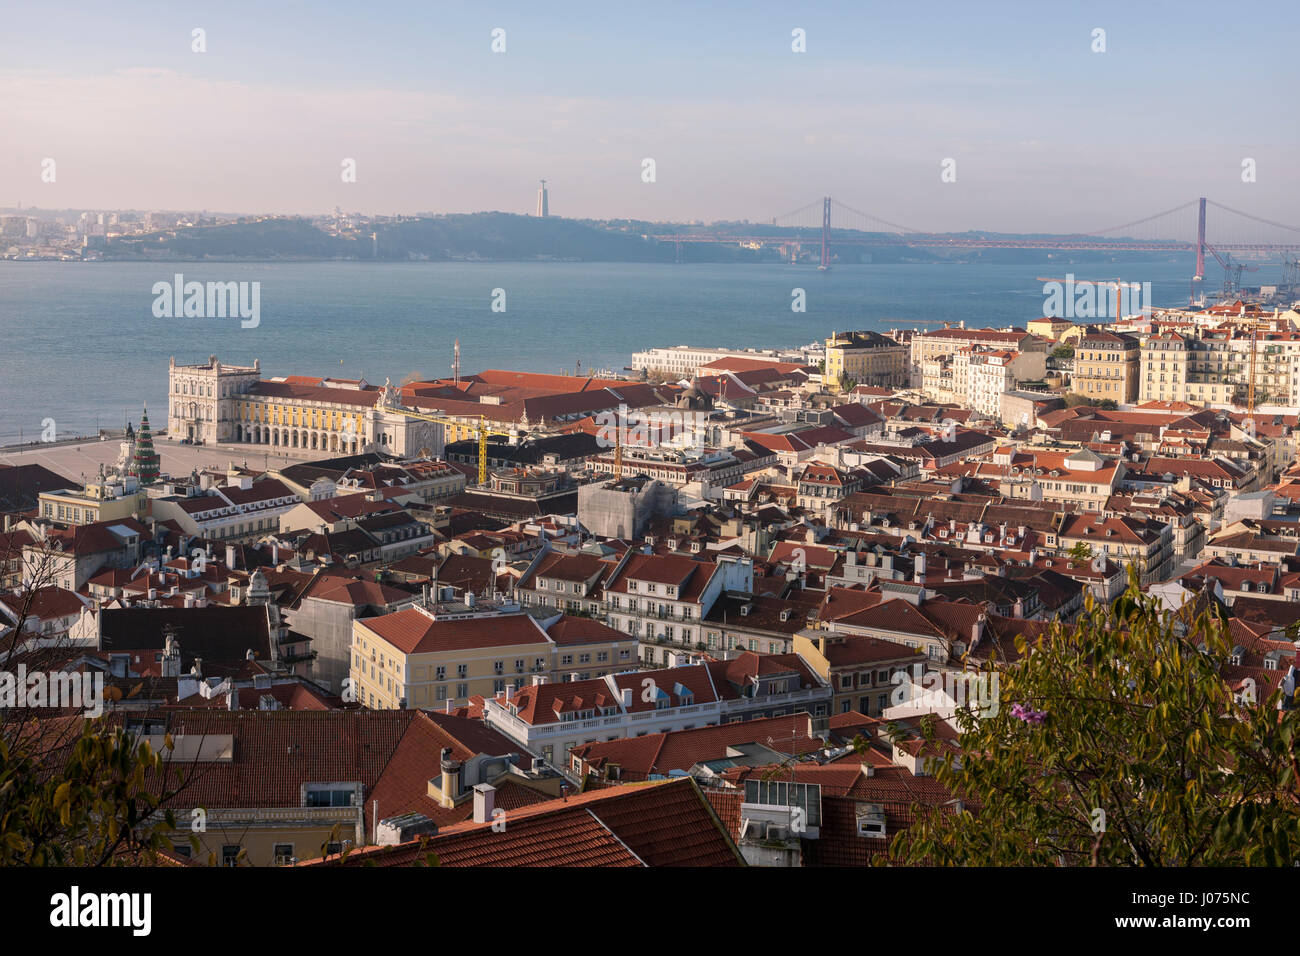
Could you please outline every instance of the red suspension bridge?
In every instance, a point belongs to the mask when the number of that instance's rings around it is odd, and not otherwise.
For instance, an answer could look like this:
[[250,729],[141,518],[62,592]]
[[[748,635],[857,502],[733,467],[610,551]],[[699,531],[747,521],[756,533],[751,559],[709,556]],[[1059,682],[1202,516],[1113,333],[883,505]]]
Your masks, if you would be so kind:
[[[652,236],[658,241],[675,243],[679,262],[683,245],[706,243],[738,244],[753,247],[820,245],[820,268],[829,268],[835,246],[902,246],[953,249],[1013,249],[1196,252],[1196,279],[1203,278],[1207,251],[1227,270],[1233,268],[1232,254],[1258,259],[1300,253],[1300,228],[1246,213],[1202,197],[1166,211],[1115,226],[1081,234],[1021,236],[973,233],[945,234],[922,231],[879,218],[826,197],[760,225],[746,225],[739,235],[734,226],[699,227],[697,231]],[[1207,240],[1207,206],[1216,210],[1214,243]]]

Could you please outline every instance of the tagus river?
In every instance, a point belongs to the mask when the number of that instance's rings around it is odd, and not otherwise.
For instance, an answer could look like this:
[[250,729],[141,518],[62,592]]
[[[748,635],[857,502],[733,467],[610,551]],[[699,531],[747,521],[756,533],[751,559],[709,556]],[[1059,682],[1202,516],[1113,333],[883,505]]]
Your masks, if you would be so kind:
[[[1150,282],[1153,305],[1186,305],[1192,260],[1184,262],[1078,265],[891,264],[838,266],[824,274],[809,266],[463,262],[433,263],[102,263],[0,262],[0,445],[40,434],[44,419],[54,419],[59,434],[87,433],[138,419],[141,403],[149,403],[156,428],[164,424],[168,356],[186,364],[215,355],[230,363],[249,364],[258,357],[267,376],[298,374],[399,381],[408,374],[449,375],[454,340],[461,340],[463,372],[502,367],[549,372],[625,367],[635,350],[665,345],[797,346],[845,329],[886,329],[920,319],[963,321],[969,326],[1021,324],[1043,313],[1044,293],[1040,277],[1074,273],[1081,278]],[[259,316],[255,326],[238,318],[156,318],[154,285],[173,282],[177,272],[188,282],[257,282]],[[805,290],[806,312],[792,312],[792,290]],[[1211,290],[1219,277],[1206,276]]]

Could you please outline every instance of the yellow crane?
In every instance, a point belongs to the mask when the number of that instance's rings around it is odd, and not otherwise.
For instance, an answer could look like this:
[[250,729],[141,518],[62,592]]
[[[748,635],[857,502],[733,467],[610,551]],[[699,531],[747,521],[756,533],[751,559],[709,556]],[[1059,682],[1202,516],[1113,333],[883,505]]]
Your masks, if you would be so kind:
[[[379,407],[381,411],[404,416],[421,421],[437,423],[458,428],[468,428],[463,422],[444,416],[381,403]],[[487,485],[487,441],[489,437],[509,437],[500,433],[489,433],[485,418],[480,415],[478,427],[474,429],[478,442],[478,486]]]

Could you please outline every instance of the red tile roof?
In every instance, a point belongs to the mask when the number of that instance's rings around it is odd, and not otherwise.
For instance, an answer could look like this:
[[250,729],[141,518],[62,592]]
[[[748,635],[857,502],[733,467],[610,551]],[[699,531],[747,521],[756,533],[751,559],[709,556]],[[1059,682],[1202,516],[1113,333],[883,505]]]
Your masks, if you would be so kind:
[[403,653],[409,654],[526,644],[550,644],[545,633],[532,617],[526,614],[513,614],[452,620],[435,620],[422,610],[414,607],[363,620],[362,626],[383,638]]

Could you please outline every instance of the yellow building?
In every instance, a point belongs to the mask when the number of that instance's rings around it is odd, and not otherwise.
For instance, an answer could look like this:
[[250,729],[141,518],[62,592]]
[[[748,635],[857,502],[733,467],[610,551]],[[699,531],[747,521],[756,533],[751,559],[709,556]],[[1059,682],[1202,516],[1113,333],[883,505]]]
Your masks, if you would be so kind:
[[1098,331],[1082,336],[1075,348],[1071,391],[1097,400],[1110,399],[1120,404],[1133,403],[1138,399],[1141,349],[1139,339],[1133,336],[1106,331]]
[[68,525],[81,525],[99,522],[120,520],[131,517],[143,518],[147,510],[147,494],[131,475],[124,478],[106,477],[101,474],[98,480],[87,484],[83,491],[67,489],[39,493],[38,499],[40,516]]
[[855,712],[878,718],[890,704],[890,695],[897,685],[893,676],[900,670],[910,674],[914,665],[923,665],[927,659],[924,653],[908,646],[876,638],[838,633],[828,630],[809,628],[794,635],[792,649],[818,674],[829,682],[834,691],[831,714]]
[[871,331],[832,333],[826,341],[824,381],[833,386],[838,386],[842,380],[851,380],[857,384],[890,387],[903,387],[909,385],[909,348],[893,339]]
[[175,815],[176,829],[166,833],[170,851],[200,864],[274,866],[377,843],[384,828],[419,815],[440,825],[463,822],[472,815],[474,793],[483,783],[512,795],[560,796],[561,777],[538,769],[514,742],[489,728],[418,711],[319,710],[198,708],[189,710],[118,715],[126,731],[149,743],[169,764],[166,787],[175,794],[165,804]]
[[1063,334],[1076,328],[1076,324],[1068,319],[1049,317],[1044,317],[1032,320],[1026,323],[1026,328],[1029,333],[1057,342],[1062,341]]
[[414,708],[438,711],[465,705],[474,695],[489,698],[531,682],[593,679],[631,668],[636,663],[636,639],[594,620],[558,615],[544,624],[511,604],[473,609],[457,604],[409,607],[386,615],[353,621],[351,678],[357,701],[370,709]]

